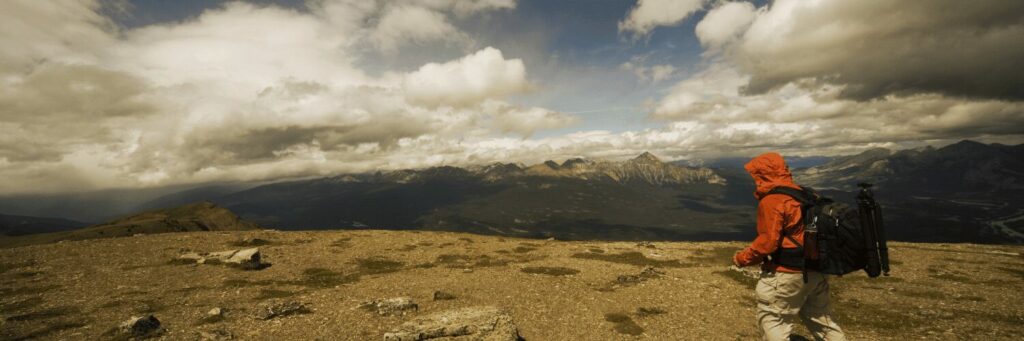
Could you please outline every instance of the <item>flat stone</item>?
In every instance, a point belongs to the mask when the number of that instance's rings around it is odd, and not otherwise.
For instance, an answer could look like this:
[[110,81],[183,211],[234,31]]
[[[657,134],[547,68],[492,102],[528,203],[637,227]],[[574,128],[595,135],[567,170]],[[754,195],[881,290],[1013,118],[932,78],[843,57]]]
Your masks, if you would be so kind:
[[418,305],[411,297],[396,297],[398,298],[380,299],[364,303],[360,305],[360,307],[368,310],[373,311],[382,316],[395,315],[404,315],[409,312],[413,312],[418,311]]
[[516,341],[521,339],[517,329],[510,316],[502,310],[491,306],[471,307],[442,312],[418,318],[403,324],[384,334],[384,341],[459,340],[502,341]]

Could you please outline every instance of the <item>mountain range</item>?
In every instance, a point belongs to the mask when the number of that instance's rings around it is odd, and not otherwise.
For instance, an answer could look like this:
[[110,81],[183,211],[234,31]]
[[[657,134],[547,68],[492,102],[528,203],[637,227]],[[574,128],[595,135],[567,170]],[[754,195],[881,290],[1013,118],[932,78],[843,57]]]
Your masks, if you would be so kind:
[[[453,231],[537,238],[626,240],[740,240],[753,237],[755,201],[751,179],[737,162],[719,162],[717,167],[689,166],[682,162],[664,162],[648,152],[623,162],[575,158],[529,165],[505,163],[466,167],[443,166],[416,170],[385,171],[263,184],[211,185],[172,192],[137,203],[134,212],[175,207],[208,200],[254,224],[292,230],[380,228]],[[852,202],[859,182],[870,182],[886,212],[890,239],[917,241],[1013,243],[1024,242],[1024,162],[1024,145],[1011,146],[964,141],[943,147],[895,151],[875,148],[856,155],[825,158],[803,158],[811,167],[794,168],[794,179],[840,201]]]

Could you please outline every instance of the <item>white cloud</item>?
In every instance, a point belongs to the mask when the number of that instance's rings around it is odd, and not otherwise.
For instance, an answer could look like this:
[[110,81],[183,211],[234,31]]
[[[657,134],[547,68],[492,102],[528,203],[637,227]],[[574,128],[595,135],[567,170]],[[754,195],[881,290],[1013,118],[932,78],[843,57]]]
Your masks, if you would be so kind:
[[577,117],[539,107],[522,108],[497,101],[489,101],[482,104],[481,109],[492,116],[496,126],[500,131],[516,133],[524,137],[529,137],[539,130],[553,129],[566,127],[579,122]]
[[709,11],[705,16],[697,25],[695,29],[695,33],[702,45],[712,51],[716,51],[723,45],[733,40],[748,27],[755,18],[755,9],[752,3],[739,1],[741,2],[725,2]]
[[[0,176],[15,180],[0,187],[0,192],[78,190],[119,186],[151,186],[193,182],[248,180],[325,174],[387,166],[382,160],[407,152],[403,141],[425,138],[443,142],[514,134],[523,136],[573,123],[575,118],[543,108],[523,108],[499,100],[527,89],[526,68],[520,59],[505,59],[501,51],[490,47],[449,62],[427,64],[412,73],[389,72],[372,77],[354,64],[360,43],[378,38],[381,26],[370,19],[387,7],[401,13],[411,4],[390,3],[375,7],[347,1],[310,2],[312,13],[235,2],[207,11],[192,20],[119,31],[96,13],[100,6],[90,2],[47,3],[36,7],[10,6],[0,22],[10,26],[9,17],[33,16],[33,28],[13,28],[13,32],[29,32],[34,40],[23,40],[13,35],[2,36],[0,51],[17,51],[0,56],[0,127],[9,132],[0,137]],[[419,10],[460,12],[464,15],[514,4],[510,2],[437,2],[423,2]],[[381,20],[397,47],[424,37]],[[62,42],[65,34],[82,33],[81,46]]]
[[475,104],[489,98],[499,98],[509,95],[526,91],[529,85],[526,79],[526,69],[521,59],[505,59],[501,51],[488,47],[460,59],[441,64],[431,63],[424,65],[406,77],[402,86],[407,98],[410,102],[431,106],[463,106]]
[[410,42],[421,43],[435,41],[458,41],[469,39],[452,25],[442,13],[425,8],[401,5],[392,7],[383,15],[370,37],[373,44],[379,49],[386,52],[394,52],[399,45]]
[[626,18],[618,23],[618,28],[620,32],[631,32],[636,36],[645,36],[658,26],[673,26],[679,23],[694,13],[703,8],[706,0],[638,0],[636,5],[631,9]]

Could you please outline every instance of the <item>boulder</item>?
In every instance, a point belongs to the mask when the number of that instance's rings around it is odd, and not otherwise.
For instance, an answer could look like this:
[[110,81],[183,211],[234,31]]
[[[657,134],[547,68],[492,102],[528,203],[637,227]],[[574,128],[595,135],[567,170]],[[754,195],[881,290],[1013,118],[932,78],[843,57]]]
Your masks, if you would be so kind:
[[400,325],[384,335],[384,341],[457,340],[508,341],[516,341],[521,339],[517,329],[510,316],[505,312],[495,307],[489,306],[482,307],[470,307],[442,312],[418,318]]
[[409,312],[413,312],[418,311],[418,305],[409,297],[396,297],[398,298],[380,299],[360,304],[360,308],[375,312],[379,315],[383,316],[396,315],[404,315]]
[[197,264],[230,264],[239,266],[245,269],[260,269],[266,266],[262,261],[261,254],[259,248],[248,248],[250,249],[231,250],[207,253],[198,253],[192,252],[180,255],[177,259],[187,261],[191,261]]
[[160,321],[154,315],[144,315],[146,316],[134,317],[122,323],[117,329],[118,336],[125,338],[145,338],[161,334],[163,332]]

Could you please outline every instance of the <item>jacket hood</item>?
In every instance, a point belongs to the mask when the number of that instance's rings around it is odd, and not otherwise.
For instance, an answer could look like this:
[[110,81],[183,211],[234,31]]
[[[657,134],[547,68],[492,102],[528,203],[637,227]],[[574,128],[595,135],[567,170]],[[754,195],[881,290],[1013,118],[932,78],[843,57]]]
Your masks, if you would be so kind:
[[751,175],[755,182],[756,188],[754,195],[759,200],[775,187],[782,186],[800,189],[793,181],[792,176],[783,158],[780,154],[774,152],[770,152],[758,156],[754,158],[744,166],[747,172]]

